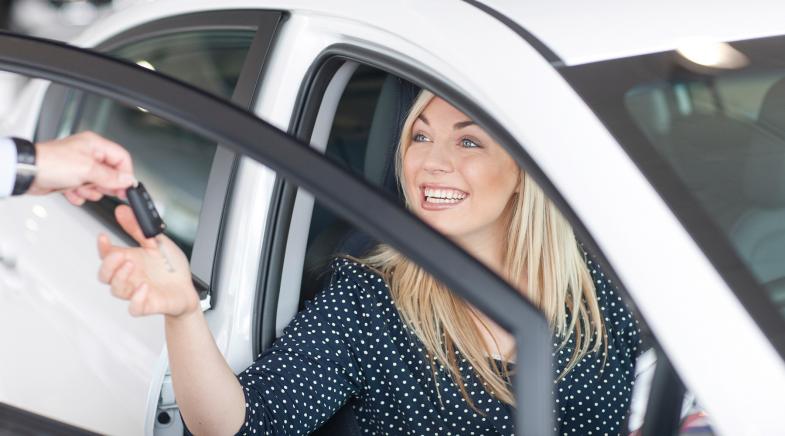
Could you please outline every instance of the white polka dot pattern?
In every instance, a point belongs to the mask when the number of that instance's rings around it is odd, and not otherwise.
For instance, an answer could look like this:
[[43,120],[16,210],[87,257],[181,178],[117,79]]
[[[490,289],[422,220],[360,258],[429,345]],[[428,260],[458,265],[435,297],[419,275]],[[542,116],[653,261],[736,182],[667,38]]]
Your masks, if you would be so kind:
[[[240,434],[306,434],[321,425],[350,398],[360,426],[365,434],[455,435],[514,434],[513,410],[487,393],[465,360],[458,355],[467,390],[482,413],[477,413],[468,406],[457,386],[441,367],[435,384],[421,343],[404,324],[393,304],[389,289],[377,274],[352,261],[337,258],[332,264],[334,271],[330,286],[323,291],[298,314],[278,340],[238,377],[243,386],[246,400],[246,419]],[[637,325],[600,271],[590,261],[609,334],[608,359],[601,371],[602,360],[595,355],[585,357],[568,376],[557,384],[558,434],[617,434],[628,409],[633,375],[632,368],[639,341]],[[557,374],[572,352],[569,344],[555,353]]]

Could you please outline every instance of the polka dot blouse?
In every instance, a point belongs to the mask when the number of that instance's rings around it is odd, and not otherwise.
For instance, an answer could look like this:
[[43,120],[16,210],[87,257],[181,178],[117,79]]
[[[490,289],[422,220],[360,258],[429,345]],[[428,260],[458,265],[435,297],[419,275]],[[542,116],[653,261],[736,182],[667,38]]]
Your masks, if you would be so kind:
[[[369,434],[458,435],[514,434],[514,410],[486,393],[467,361],[458,356],[467,389],[482,414],[470,408],[445,370],[440,369],[435,383],[421,343],[405,325],[393,304],[389,288],[377,274],[352,261],[340,259],[333,261],[331,285],[314,298],[293,320],[278,340],[238,377],[244,389],[246,412],[241,434],[305,434],[317,428],[351,398],[354,411],[362,431]],[[619,434],[629,406],[634,373],[633,368],[639,345],[639,330],[630,313],[615,293],[609,281],[594,263],[589,261],[609,339],[606,363],[603,368],[601,355],[589,354],[564,378],[555,383],[557,433],[571,435]],[[553,340],[556,376],[564,368],[572,352],[571,341],[559,351],[559,341]]]

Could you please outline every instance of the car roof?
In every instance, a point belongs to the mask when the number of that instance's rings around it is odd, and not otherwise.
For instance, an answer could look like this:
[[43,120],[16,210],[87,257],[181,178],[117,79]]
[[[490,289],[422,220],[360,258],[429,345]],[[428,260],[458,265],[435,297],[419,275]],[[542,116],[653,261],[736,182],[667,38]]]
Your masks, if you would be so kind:
[[[109,19],[98,33],[110,32],[110,28],[137,20],[141,22],[154,16],[220,9],[241,9],[268,8],[325,13],[340,17],[375,23],[380,20],[403,19],[418,16],[418,10],[433,12],[436,7],[444,20],[438,25],[449,25],[449,4],[473,5],[488,12],[507,24],[512,24],[528,41],[555,64],[575,65],[637,55],[673,50],[696,41],[727,42],[785,34],[785,3],[768,0],[750,0],[743,2],[696,0],[662,0],[658,2],[632,2],[624,0],[605,0],[597,2],[581,2],[570,0],[529,1],[513,0],[470,0],[458,1],[444,0],[414,3],[403,0],[391,0],[383,13],[371,3],[358,4],[352,0],[221,0],[155,0],[155,7],[150,7],[151,0],[124,0],[118,3],[117,10],[124,10],[124,19],[117,21]],[[394,17],[377,17],[375,13],[390,14],[390,8],[401,12]],[[94,39],[89,36],[71,42],[80,45]]]
[[672,50],[697,40],[707,42],[734,41],[785,34],[785,3],[766,0],[749,0],[745,2],[694,0],[661,0],[657,2],[633,2],[626,0],[608,0],[588,2],[565,0],[531,1],[509,0],[476,0],[515,22],[552,51],[567,65],[574,65],[636,55]]

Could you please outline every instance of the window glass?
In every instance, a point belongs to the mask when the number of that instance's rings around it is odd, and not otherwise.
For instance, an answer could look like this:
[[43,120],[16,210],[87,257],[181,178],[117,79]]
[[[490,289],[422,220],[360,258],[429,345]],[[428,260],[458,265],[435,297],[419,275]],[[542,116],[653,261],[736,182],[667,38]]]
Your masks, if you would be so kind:
[[[144,108],[126,106],[102,97],[86,94],[80,97],[76,95],[66,105],[61,124],[60,135],[89,129],[125,146],[133,156],[136,175],[151,193],[167,225],[167,233],[190,257],[197,230],[199,216],[216,147],[215,143],[209,141],[151,114]],[[248,30],[216,30],[187,32],[153,38],[116,49],[111,54],[156,71],[172,76],[227,99],[231,98],[254,34]],[[102,213],[111,212],[117,199],[105,199],[97,204]]]
[[[384,190],[391,195],[395,195],[397,191],[392,170],[388,167],[395,145],[400,115],[406,108],[398,108],[403,94],[413,97],[415,93],[414,86],[375,68],[360,65],[347,84],[338,104],[325,151],[325,155],[338,164]],[[337,216],[329,209],[317,201],[314,208],[309,231],[302,286],[301,302],[311,298],[324,284],[324,271],[336,253],[360,255],[363,247],[374,243],[372,239],[359,236],[349,223]],[[353,244],[358,244],[362,247],[349,247]],[[411,104],[407,99],[405,105]]]
[[677,80],[642,84],[628,91],[625,97],[626,108],[656,149],[667,161],[723,232],[758,281],[768,289],[771,300],[785,317],[785,252],[785,110],[785,69],[750,71],[744,70],[715,75],[685,74]]

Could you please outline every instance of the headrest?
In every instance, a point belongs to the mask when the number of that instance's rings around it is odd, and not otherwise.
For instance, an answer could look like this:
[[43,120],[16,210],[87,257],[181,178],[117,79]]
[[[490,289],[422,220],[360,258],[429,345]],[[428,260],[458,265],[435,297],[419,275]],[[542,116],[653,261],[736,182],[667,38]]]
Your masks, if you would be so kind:
[[[420,90],[418,87],[405,80],[389,75],[384,81],[373,117],[371,128],[369,134],[365,162],[365,176],[373,184],[383,189],[403,204],[403,196],[399,190],[395,172],[395,153],[400,137],[401,130],[410,108]],[[346,234],[338,245],[336,252],[361,257],[378,244],[376,240],[365,233],[356,229],[352,229]]]
[[388,74],[382,86],[373,117],[369,133],[365,159],[365,176],[371,183],[400,198],[395,173],[395,166],[394,161],[396,148],[400,138],[400,132],[411,105],[419,92],[419,88],[404,80]]

